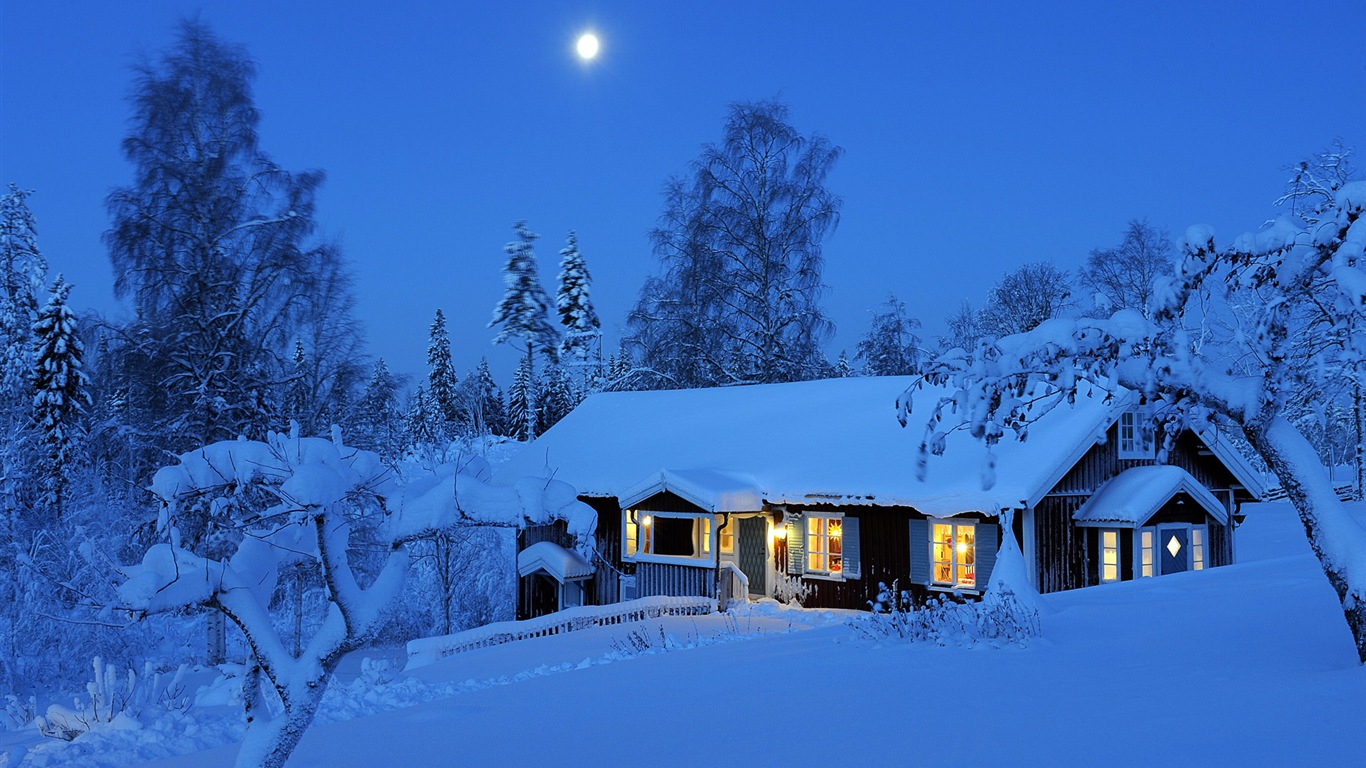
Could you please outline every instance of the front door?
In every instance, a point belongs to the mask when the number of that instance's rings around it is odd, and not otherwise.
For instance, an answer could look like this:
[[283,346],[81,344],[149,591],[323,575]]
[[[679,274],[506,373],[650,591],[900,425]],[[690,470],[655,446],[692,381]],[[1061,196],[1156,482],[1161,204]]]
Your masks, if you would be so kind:
[[766,581],[768,553],[767,548],[767,534],[768,524],[765,517],[738,518],[737,554],[738,566],[748,579],[750,595],[767,596]]
[[1185,528],[1159,528],[1159,541],[1161,573],[1166,574],[1181,572],[1187,570],[1189,558],[1189,531]]

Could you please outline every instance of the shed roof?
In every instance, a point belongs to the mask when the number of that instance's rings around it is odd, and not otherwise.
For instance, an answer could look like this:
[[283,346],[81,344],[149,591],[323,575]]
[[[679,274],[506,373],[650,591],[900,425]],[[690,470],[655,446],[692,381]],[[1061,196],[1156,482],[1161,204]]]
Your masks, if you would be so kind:
[[1185,470],[1172,465],[1154,465],[1129,468],[1109,480],[1074,513],[1073,518],[1079,525],[1090,526],[1113,524],[1135,527],[1143,525],[1178,493],[1185,492],[1209,514],[1222,523],[1227,523],[1227,510],[1207,489]]
[[1008,434],[995,448],[994,486],[983,490],[987,453],[983,443],[960,430],[947,436],[945,454],[928,458],[925,481],[915,479],[917,454],[925,420],[945,390],[927,387],[914,393],[910,425],[903,429],[897,421],[896,399],[917,381],[916,377],[860,377],[796,383],[708,389],[595,394],[497,471],[494,482],[510,483],[525,475],[551,476],[574,485],[583,496],[627,498],[661,485],[708,509],[760,502],[855,505],[912,506],[932,516],[972,511],[992,512],[1037,501],[1105,432],[1124,405],[1125,398],[1079,397],[1074,406],[1061,405],[1040,417],[1023,443]]
[[539,571],[544,571],[560,583],[588,578],[594,574],[594,568],[587,560],[576,552],[564,548],[550,541],[543,541],[531,545],[517,554],[518,576],[526,576]]

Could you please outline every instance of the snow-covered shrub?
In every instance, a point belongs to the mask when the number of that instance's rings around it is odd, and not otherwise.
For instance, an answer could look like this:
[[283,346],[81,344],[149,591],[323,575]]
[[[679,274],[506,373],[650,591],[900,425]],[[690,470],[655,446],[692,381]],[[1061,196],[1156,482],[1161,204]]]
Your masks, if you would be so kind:
[[800,577],[778,574],[775,581],[774,596],[779,602],[790,605],[799,606],[813,592],[813,587]]
[[71,709],[57,704],[49,706],[46,715],[34,719],[38,729],[45,736],[69,741],[83,733],[107,725],[134,727],[141,716],[154,710],[183,712],[191,705],[182,682],[188,666],[182,664],[171,677],[155,671],[150,663],[145,663],[141,676],[129,667],[123,675],[116,674],[116,667],[96,657],[93,661],[94,679],[86,684],[86,699],[76,698]]
[[874,610],[870,617],[853,621],[852,626],[873,639],[898,638],[914,642],[933,642],[941,646],[986,643],[993,645],[1018,644],[1041,634],[1038,610],[1025,604],[1009,589],[989,592],[979,601],[962,602],[949,595],[934,595],[921,608],[913,606],[908,594],[898,590],[895,581],[890,588],[880,582],[878,598],[870,603]]
[[36,697],[32,696],[22,698],[13,694],[7,694],[5,698],[4,719],[0,721],[0,725],[5,729],[17,729],[27,725],[34,720],[37,714],[37,706]]

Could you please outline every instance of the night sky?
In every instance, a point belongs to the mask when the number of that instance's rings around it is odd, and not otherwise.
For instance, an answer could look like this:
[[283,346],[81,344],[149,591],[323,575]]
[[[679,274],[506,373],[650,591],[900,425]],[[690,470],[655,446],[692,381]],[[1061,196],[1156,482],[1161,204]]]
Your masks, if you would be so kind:
[[[128,116],[129,65],[140,52],[154,56],[172,41],[177,19],[195,13],[257,60],[261,147],[287,170],[326,169],[318,214],[325,233],[339,241],[355,267],[359,311],[373,351],[400,372],[423,373],[427,330],[436,307],[445,310],[461,375],[487,353],[505,385],[516,353],[491,347],[487,322],[502,291],[503,248],[519,218],[536,231],[543,282],[552,294],[565,232],[574,227],[594,277],[593,294],[612,349],[642,281],[657,268],[647,237],[660,212],[663,181],[685,171],[703,143],[718,140],[729,102],[778,97],[788,102],[798,131],[823,133],[846,151],[828,183],[844,199],[843,222],[826,243],[826,308],[839,328],[829,353],[852,347],[868,326],[869,310],[893,290],[934,336],[963,297],[978,305],[1002,273],[1026,261],[1047,260],[1075,269],[1092,248],[1116,245],[1128,219],[1145,217],[1178,238],[1190,223],[1210,223],[1222,242],[1269,219],[1291,164],[1339,139],[1366,152],[1366,2],[1033,3],[631,2],[89,2],[0,0],[0,180],[29,188],[44,255],[76,285],[72,302],[120,318],[102,233],[109,226],[103,198],[132,177],[119,148]],[[588,28],[602,38],[602,57],[586,66],[574,56],[574,38]]]

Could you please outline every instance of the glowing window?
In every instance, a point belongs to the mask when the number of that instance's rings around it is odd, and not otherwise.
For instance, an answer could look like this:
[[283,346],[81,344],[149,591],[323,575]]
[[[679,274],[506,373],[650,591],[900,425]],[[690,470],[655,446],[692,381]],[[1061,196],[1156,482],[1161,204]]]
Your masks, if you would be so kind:
[[806,564],[805,573],[840,575],[843,571],[843,543],[842,538],[843,522],[842,517],[810,513],[806,514]]
[[1100,570],[1102,583],[1114,582],[1119,580],[1119,532],[1115,530],[1102,530],[1100,534],[1101,538],[1101,565]]
[[665,562],[696,561],[711,561],[713,557],[712,522],[711,515],[640,510],[628,510],[624,512],[623,539],[623,555],[626,559]]
[[1155,534],[1152,529],[1143,529],[1140,533],[1140,577],[1152,577],[1154,574],[1154,550]]
[[965,587],[975,587],[975,523],[944,521],[934,521],[932,525],[931,546],[931,561],[932,581],[937,584]]
[[1205,548],[1204,544],[1205,532],[1205,526],[1196,526],[1192,529],[1191,536],[1191,548],[1192,566],[1193,570],[1203,570],[1205,567]]
[[[719,549],[722,554],[734,554],[735,550],[735,531],[737,524],[733,518],[724,528],[718,528]],[[719,525],[721,521],[719,519],[715,522]]]

